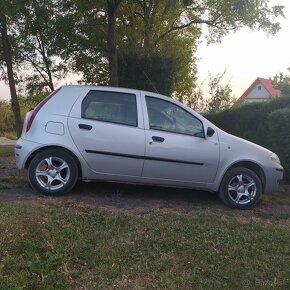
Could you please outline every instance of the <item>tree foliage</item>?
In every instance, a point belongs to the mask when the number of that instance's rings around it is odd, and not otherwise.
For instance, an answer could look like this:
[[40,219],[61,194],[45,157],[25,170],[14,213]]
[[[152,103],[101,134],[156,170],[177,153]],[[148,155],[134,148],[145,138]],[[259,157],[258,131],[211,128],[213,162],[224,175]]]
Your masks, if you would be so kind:
[[[118,72],[118,77],[122,86],[130,86],[131,82],[128,76],[122,74],[127,74],[126,64],[132,64],[131,53],[138,58],[134,64],[134,71],[139,70],[136,64],[147,57],[148,63],[157,55],[167,60],[163,62],[163,69],[173,72],[171,67],[164,66],[165,62],[171,65],[177,59],[184,64],[175,69],[170,79],[164,72],[153,82],[159,84],[161,75],[167,76],[162,80],[165,82],[172,81],[165,86],[171,87],[180,99],[184,93],[189,94],[194,87],[196,78],[196,71],[194,53],[201,31],[202,25],[208,26],[208,41],[218,41],[226,34],[244,27],[263,30],[269,33],[276,33],[280,27],[276,20],[278,16],[283,16],[283,6],[270,7],[269,1],[243,0],[221,0],[217,1],[209,0],[188,1],[170,0],[152,0],[94,1],[65,0],[59,2],[62,10],[60,22],[64,32],[61,37],[64,42],[62,55],[70,60],[75,70],[82,73],[84,82],[90,84],[108,84],[113,74],[109,52],[108,42],[110,38],[108,13],[110,9],[114,9],[116,20],[113,32],[115,60],[119,58],[118,63],[126,66],[118,69],[118,65],[113,66]],[[144,78],[144,74],[138,74],[133,77],[141,88],[148,86],[148,78]],[[125,80],[129,80],[126,84]]]
[[55,81],[59,80],[65,77],[67,72],[67,65],[62,61],[58,59],[57,41],[57,27],[58,15],[57,8],[54,0],[31,0],[26,2],[25,9],[23,12],[23,21],[20,22],[18,28],[18,48],[24,61],[31,71],[31,74],[25,76],[26,87],[29,94],[33,93],[37,93],[48,90],[53,91],[55,86]]
[[[284,96],[290,95],[290,75],[286,75],[283,73],[278,73],[272,78],[272,82],[274,87],[281,90],[281,94]],[[290,68],[288,68],[289,74],[290,72]]]
[[0,0],[0,27],[1,43],[0,64],[1,68],[4,72],[2,75],[2,79],[6,80],[9,85],[11,97],[11,107],[14,115],[15,123],[15,129],[19,138],[21,134],[21,124],[22,126],[21,117],[19,103],[17,98],[16,85],[16,81],[15,66],[20,63],[18,56],[17,50],[14,46],[16,43],[13,29],[16,24],[18,19],[21,15],[21,8],[23,8],[22,2],[17,0],[6,3],[2,0]]
[[141,55],[129,53],[127,54],[123,54],[119,59],[119,66],[120,86],[124,87],[135,88],[151,91],[168,95],[172,93],[173,89],[172,85],[173,83],[172,76],[176,75],[176,71],[178,68],[178,58],[167,57],[156,53],[156,54],[151,53],[150,55],[143,54]]
[[65,62],[69,63],[73,71],[83,74],[82,82],[88,84],[108,84],[109,76],[108,63],[106,51],[106,24],[105,1],[93,1],[71,0],[58,1],[58,11],[59,11],[57,27],[57,47],[59,54]]
[[229,108],[232,106],[235,100],[231,98],[231,95],[232,89],[230,85],[230,81],[223,84],[222,81],[223,77],[225,76],[226,70],[222,73],[214,76],[210,75],[209,78],[209,95],[210,97],[208,102],[207,103],[207,111],[210,112],[219,112]]
[[[201,98],[201,92],[194,91],[196,84],[197,74],[195,53],[201,34],[207,31],[208,42],[218,41],[226,34],[244,27],[261,30],[274,35],[280,28],[278,17],[283,16],[283,6],[277,5],[272,7],[269,0],[131,0],[100,0],[96,1],[70,0],[0,0],[0,19],[5,20],[9,37],[9,45],[11,49],[11,66],[14,83],[21,81],[17,69],[25,72],[22,81],[26,83],[27,91],[37,93],[54,89],[55,82],[65,76],[69,66],[74,72],[83,74],[82,82],[89,84],[109,84],[153,90],[184,100],[194,105],[193,97]],[[209,110],[219,110],[227,107],[230,101],[225,99],[230,93],[230,88],[216,85],[210,88],[213,97],[209,103]],[[0,50],[0,66],[4,72],[3,76],[10,79],[3,57],[4,48]],[[219,80],[212,78],[212,84]],[[3,32],[0,39],[3,43]]]
[[56,41],[58,12],[54,0],[30,0],[26,1],[22,0],[14,0],[11,6],[5,5],[7,13],[7,17],[12,20],[9,29],[10,39],[14,66],[16,69],[14,74],[15,78],[18,83],[25,83],[28,93],[35,93],[48,90],[54,91],[55,81],[65,77],[67,72],[67,65],[59,57]]
[[236,100],[231,97],[232,87],[231,89],[230,81],[224,81],[226,70],[222,71],[224,72],[215,75],[209,74],[208,87],[207,91],[205,88],[204,82],[196,86],[194,90],[190,94],[186,94],[182,96],[182,102],[196,111],[203,113],[213,113],[220,112],[224,110],[229,109],[234,104]]
[[280,5],[270,6],[270,0],[221,0],[217,1],[213,0],[198,0],[194,1],[190,0],[183,1],[177,0],[168,0],[168,6],[176,7],[182,2],[184,5],[184,9],[181,16],[180,22],[169,23],[167,31],[159,37],[159,38],[175,30],[179,30],[192,25],[206,25],[208,29],[208,39],[210,42],[215,41],[220,41],[221,37],[232,31],[236,31],[241,28],[247,27],[253,30],[262,30],[270,34],[275,34],[280,29],[280,25],[278,21],[276,21],[277,17],[282,16],[284,17],[284,6]]

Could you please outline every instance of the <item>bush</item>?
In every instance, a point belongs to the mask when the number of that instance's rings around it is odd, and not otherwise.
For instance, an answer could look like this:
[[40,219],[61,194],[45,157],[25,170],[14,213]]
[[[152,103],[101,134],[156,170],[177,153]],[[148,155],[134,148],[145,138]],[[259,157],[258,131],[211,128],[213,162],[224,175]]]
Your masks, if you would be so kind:
[[154,91],[166,95],[171,95],[177,75],[181,70],[180,62],[178,58],[179,57],[165,56],[157,54],[145,55],[140,55],[129,53],[124,54],[119,57],[118,71],[119,77],[119,85],[122,87],[133,88],[150,91]]
[[207,118],[221,129],[231,134],[235,135],[253,142],[269,149],[278,154],[285,169],[284,180],[290,181],[290,166],[288,165],[290,160],[290,97],[285,96],[280,98],[266,102],[245,104],[239,107],[233,108],[219,113],[206,115]]
[[290,181],[290,108],[283,108],[285,109],[280,109],[273,112],[268,116],[269,131],[270,135],[271,143],[273,151],[277,153],[281,157],[282,161],[282,165],[283,165],[285,170],[285,174],[284,179]]
[[33,108],[45,98],[49,93],[50,92],[45,92],[35,95],[31,95],[26,98],[22,97],[19,97],[19,101],[20,107],[24,108],[28,108],[29,109]]
[[9,103],[5,101],[0,101],[0,114],[1,118],[0,127],[0,132],[4,132],[13,131],[14,129],[14,117]]
[[[10,103],[6,101],[0,101],[0,114],[1,118],[0,127],[0,136],[7,136],[16,138],[15,126],[14,115],[12,111]],[[46,97],[48,93],[42,93],[44,94],[35,95],[27,97],[28,98],[20,97],[18,98],[20,106],[22,120],[23,120],[26,113],[28,111],[32,108],[34,108],[40,101]]]

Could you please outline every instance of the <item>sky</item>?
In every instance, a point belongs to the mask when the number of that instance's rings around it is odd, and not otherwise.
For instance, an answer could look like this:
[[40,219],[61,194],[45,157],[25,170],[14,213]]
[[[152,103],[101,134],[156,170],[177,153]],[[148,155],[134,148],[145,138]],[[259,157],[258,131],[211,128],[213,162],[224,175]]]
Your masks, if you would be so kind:
[[290,0],[274,0],[269,2],[273,5],[285,5],[285,10],[284,12],[286,17],[280,19],[281,29],[275,36],[267,36],[265,32],[259,31],[254,31],[244,28],[235,33],[232,33],[223,38],[220,44],[212,44],[208,46],[204,42],[198,47],[197,56],[199,60],[198,67],[198,74],[200,83],[204,82],[205,88],[208,79],[209,73],[213,75],[220,74],[226,69],[227,71],[224,79],[227,83],[229,80],[233,91],[233,97],[240,97],[246,90],[258,77],[267,78],[272,77],[279,72],[288,73],[287,68],[290,67],[290,43],[289,39],[290,33]]
[[[290,33],[290,0],[272,0],[269,2],[273,5],[279,4],[285,6],[285,19],[280,19],[280,23],[282,28],[275,36],[267,36],[265,32],[259,31],[251,31],[245,28],[240,30],[236,33],[232,33],[222,38],[221,43],[215,44],[211,44],[207,46],[206,41],[201,42],[197,50],[198,66],[198,81],[203,84],[205,90],[209,74],[215,75],[221,73],[226,69],[227,71],[223,81],[228,82],[229,80],[232,88],[232,96],[236,98],[240,97],[247,88],[254,82],[257,77],[269,78],[280,72],[287,73],[287,68],[290,67],[290,43],[289,39]],[[3,83],[5,82],[0,82],[0,99],[10,99],[9,87]],[[78,76],[71,76],[57,85],[69,83],[77,83]]]

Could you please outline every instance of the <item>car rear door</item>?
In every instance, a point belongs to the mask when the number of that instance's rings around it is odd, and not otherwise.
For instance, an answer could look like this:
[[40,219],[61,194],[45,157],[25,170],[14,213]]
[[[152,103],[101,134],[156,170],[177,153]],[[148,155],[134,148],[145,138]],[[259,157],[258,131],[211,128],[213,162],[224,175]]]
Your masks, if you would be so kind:
[[114,90],[107,88],[102,88],[102,90],[94,89],[90,90],[76,102],[70,114],[68,121],[69,129],[72,137],[77,147],[89,166],[95,173],[115,175],[133,176],[140,177],[144,161],[145,145],[145,137],[140,96],[140,92],[132,90],[128,91],[120,89],[120,91]]
[[162,183],[175,184],[171,181],[183,182],[185,184],[199,185],[214,181],[219,161],[219,145],[217,133],[210,137],[206,138],[204,132],[205,132],[203,122],[183,108],[172,102],[167,100],[149,95],[143,94],[144,112],[146,143],[146,149],[143,173],[143,177],[150,178],[158,180]]

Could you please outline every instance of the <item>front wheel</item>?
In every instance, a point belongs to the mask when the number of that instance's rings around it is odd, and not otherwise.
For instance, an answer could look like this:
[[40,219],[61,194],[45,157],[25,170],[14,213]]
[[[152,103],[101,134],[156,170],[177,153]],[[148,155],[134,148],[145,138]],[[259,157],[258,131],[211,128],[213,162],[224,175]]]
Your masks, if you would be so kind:
[[28,175],[31,186],[38,192],[48,195],[62,195],[70,191],[74,186],[77,180],[78,176],[78,168],[76,163],[74,159],[71,155],[64,151],[60,150],[55,150],[49,149],[38,154],[33,158],[29,166],[28,171]]
[[262,193],[262,184],[260,179],[255,172],[249,169],[245,168],[233,168],[226,173],[222,181],[219,192],[219,196],[222,202],[228,206],[232,208],[243,209],[248,209],[252,207],[257,204],[261,197]]

